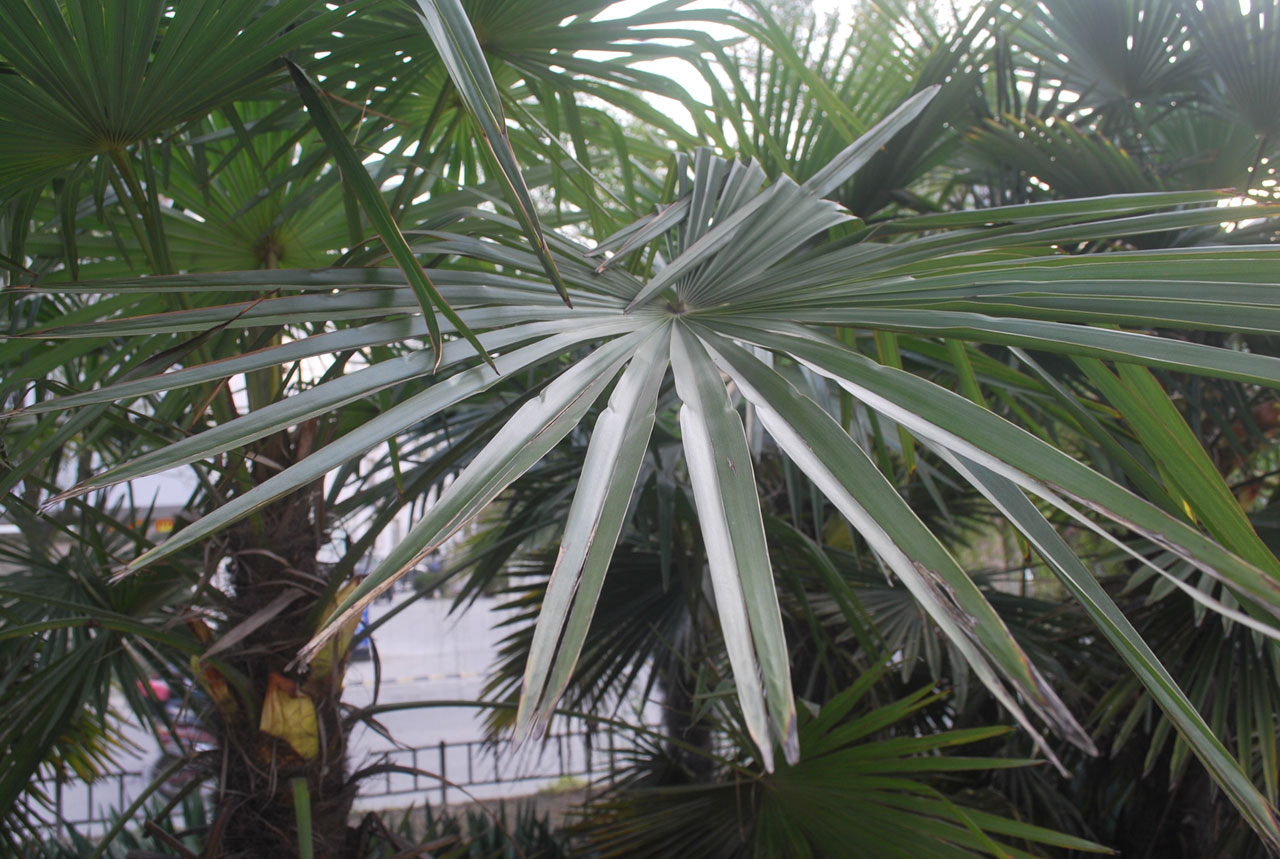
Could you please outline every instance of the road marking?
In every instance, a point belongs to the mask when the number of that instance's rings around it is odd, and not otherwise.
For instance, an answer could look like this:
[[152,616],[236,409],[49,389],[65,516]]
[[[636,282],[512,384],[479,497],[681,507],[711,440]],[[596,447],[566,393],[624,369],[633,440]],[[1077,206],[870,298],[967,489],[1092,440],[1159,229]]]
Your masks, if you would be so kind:
[[[392,678],[383,675],[382,681],[384,685],[412,685],[420,683],[426,683],[437,682],[454,679],[475,679],[482,676],[478,671],[463,670],[457,673],[444,673],[440,672],[423,675],[405,675]],[[375,679],[374,674],[362,675],[348,679],[348,685],[373,686]]]

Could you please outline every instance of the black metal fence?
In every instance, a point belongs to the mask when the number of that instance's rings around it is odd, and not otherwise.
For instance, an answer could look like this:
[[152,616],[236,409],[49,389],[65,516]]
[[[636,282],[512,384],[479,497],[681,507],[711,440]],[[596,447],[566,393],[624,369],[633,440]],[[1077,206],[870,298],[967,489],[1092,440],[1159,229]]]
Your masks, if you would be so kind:
[[[633,751],[632,736],[607,729],[595,731],[566,731],[517,747],[510,743],[477,740],[448,742],[413,748],[390,748],[373,752],[356,802],[361,809],[383,809],[431,804],[443,806],[458,802],[525,795],[568,780],[611,784],[617,759]],[[70,826],[86,837],[100,834],[150,785],[150,774],[137,771],[112,773],[93,784],[45,782],[45,789],[56,807],[46,815],[50,834],[65,834]]]
[[[452,802],[487,798],[497,793],[512,796],[535,791],[547,783],[574,779],[611,782],[617,755],[631,750],[630,737],[609,729],[604,731],[575,731],[550,735],[542,742],[528,742],[523,747],[485,741],[441,742],[432,746],[404,749],[389,749],[376,755],[386,761],[373,776],[361,782],[360,799],[364,807],[375,807],[374,799],[416,797],[445,806]],[[380,807],[394,807],[396,803],[388,803]]]
[[72,826],[82,835],[90,836],[103,833],[116,816],[123,812],[151,781],[146,773],[134,771],[122,771],[101,776],[94,782],[43,780],[42,787],[53,803],[53,808],[38,814],[42,817],[51,834],[63,834]]

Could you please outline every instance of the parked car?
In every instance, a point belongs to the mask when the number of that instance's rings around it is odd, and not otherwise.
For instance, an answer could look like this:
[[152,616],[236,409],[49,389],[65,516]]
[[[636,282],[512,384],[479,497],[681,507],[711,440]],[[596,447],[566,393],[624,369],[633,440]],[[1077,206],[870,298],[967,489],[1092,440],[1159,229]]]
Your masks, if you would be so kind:
[[360,622],[355,632],[349,653],[349,660],[354,661],[370,661],[373,657],[373,650],[371,634],[369,630],[369,613],[367,607],[362,614]]

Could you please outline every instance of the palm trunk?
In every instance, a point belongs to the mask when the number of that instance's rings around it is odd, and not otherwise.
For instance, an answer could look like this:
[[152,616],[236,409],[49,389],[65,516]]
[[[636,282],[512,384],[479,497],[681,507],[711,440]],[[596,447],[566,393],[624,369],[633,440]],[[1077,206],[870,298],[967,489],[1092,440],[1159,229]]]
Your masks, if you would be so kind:
[[664,696],[663,721],[667,735],[678,740],[684,745],[668,744],[668,751],[673,760],[677,761],[694,783],[704,782],[710,777],[712,770],[710,754],[699,754],[692,749],[711,751],[713,738],[710,724],[707,719],[698,720],[694,718],[696,677],[680,663],[664,671],[662,685]]
[[[347,856],[348,818],[356,787],[348,782],[346,761],[347,731],[340,708],[345,653],[320,677],[288,672],[285,668],[312,635],[313,609],[329,584],[316,559],[324,531],[319,486],[281,498],[229,531],[226,549],[232,591],[226,630],[256,618],[268,618],[222,656],[244,679],[252,706],[223,702],[217,732],[220,748],[216,822],[221,831],[214,855],[257,857],[290,857],[300,855],[294,783],[304,779],[311,808],[311,839],[317,859]],[[293,435],[281,433],[268,440],[250,468],[254,486],[305,454],[307,427]]]

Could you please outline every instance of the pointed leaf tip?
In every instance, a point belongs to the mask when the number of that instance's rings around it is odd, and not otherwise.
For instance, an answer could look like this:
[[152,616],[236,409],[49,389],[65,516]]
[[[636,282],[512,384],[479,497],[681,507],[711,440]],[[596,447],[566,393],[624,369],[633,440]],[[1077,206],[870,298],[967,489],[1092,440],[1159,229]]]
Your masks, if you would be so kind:
[[422,21],[465,107],[479,127],[486,150],[496,166],[509,202],[545,271],[563,301],[572,307],[567,287],[553,259],[532,199],[506,132],[506,122],[501,95],[467,14],[459,0],[418,0]]

